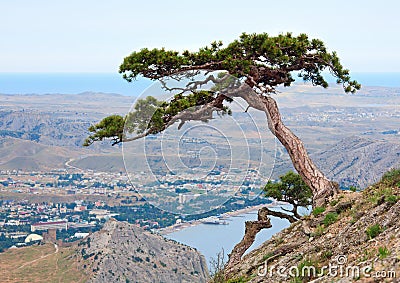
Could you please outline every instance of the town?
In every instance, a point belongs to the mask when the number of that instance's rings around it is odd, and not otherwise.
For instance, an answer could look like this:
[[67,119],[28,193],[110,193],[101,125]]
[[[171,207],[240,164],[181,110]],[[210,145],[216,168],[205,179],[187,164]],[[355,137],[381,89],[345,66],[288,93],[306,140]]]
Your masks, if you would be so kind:
[[[75,241],[87,236],[88,234],[99,230],[108,219],[113,218],[122,221],[127,221],[143,228],[155,231],[179,223],[188,222],[264,203],[271,203],[269,199],[262,197],[248,198],[249,193],[254,195],[254,183],[247,181],[246,185],[240,192],[212,210],[192,215],[179,215],[157,208],[150,203],[129,184],[126,174],[121,173],[96,173],[89,170],[73,172],[62,169],[49,172],[26,172],[18,170],[0,171],[0,189],[1,193],[0,206],[0,251],[13,247],[19,247],[36,243],[53,232],[53,239],[66,243]],[[182,204],[194,198],[188,192],[188,185],[181,181],[180,184],[172,184],[165,189],[170,190],[173,186],[177,197],[178,203]],[[214,175],[211,179],[218,183]]]

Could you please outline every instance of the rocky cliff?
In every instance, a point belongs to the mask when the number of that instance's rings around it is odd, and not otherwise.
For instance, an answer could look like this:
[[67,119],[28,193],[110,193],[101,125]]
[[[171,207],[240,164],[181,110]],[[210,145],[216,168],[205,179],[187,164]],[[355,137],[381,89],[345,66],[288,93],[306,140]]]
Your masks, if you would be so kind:
[[381,182],[368,188],[362,192],[344,192],[331,201],[325,208],[315,208],[312,214],[293,224],[288,228],[275,235],[260,247],[242,258],[241,262],[230,269],[224,271],[230,282],[400,282],[400,170],[394,170],[384,176]]
[[374,140],[357,136],[351,136],[340,141],[332,147],[313,154],[313,159],[328,177],[337,182],[342,186],[355,186],[361,188],[365,188],[369,185],[379,181],[379,179],[386,171],[399,165],[400,155],[400,144],[393,143],[385,141]]
[[115,220],[110,220],[105,225],[102,230],[91,235],[79,244],[80,251],[84,259],[89,262],[90,267],[86,268],[92,272],[90,282],[96,283],[115,282],[198,282],[207,282],[208,273],[207,266],[204,257],[194,249],[171,240],[168,240],[159,235],[146,231],[139,227],[123,222],[119,222]]

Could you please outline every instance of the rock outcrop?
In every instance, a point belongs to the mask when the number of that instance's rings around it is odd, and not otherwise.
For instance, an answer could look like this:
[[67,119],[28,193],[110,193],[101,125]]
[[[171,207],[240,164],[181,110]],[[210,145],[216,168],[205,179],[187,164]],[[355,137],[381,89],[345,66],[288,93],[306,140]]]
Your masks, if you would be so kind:
[[400,144],[391,143],[386,141],[380,141],[356,136],[352,136],[342,140],[333,146],[326,150],[321,151],[312,155],[313,158],[317,164],[328,177],[337,182],[342,186],[355,186],[359,188],[364,188],[378,181],[379,179],[386,171],[399,165],[400,155]]
[[85,268],[91,270],[91,278],[89,282],[97,283],[114,282],[145,282],[206,282],[208,277],[207,265],[203,256],[193,248],[183,245],[171,240],[168,240],[157,234],[152,233],[134,225],[124,222],[120,222],[112,219],[104,225],[103,229],[91,235],[80,243],[81,253],[86,262],[90,262],[90,267]]
[[370,187],[362,192],[343,192],[325,208],[314,209],[314,213],[293,224],[274,236],[257,249],[244,256],[241,262],[224,270],[226,278],[237,280],[232,282],[400,282],[400,172],[396,171],[397,176],[390,176],[384,181]]

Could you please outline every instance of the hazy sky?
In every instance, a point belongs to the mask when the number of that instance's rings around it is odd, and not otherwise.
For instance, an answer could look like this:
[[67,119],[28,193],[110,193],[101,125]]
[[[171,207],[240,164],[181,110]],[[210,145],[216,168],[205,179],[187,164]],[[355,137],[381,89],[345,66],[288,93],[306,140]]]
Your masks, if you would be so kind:
[[160,47],[195,50],[215,40],[230,41],[237,38],[242,32],[267,32],[272,35],[290,31],[296,34],[303,32],[322,39],[330,50],[336,50],[347,68],[358,72],[363,71],[376,72],[393,71],[400,72],[400,1],[390,0],[302,1],[268,1],[211,1],[205,0],[193,2],[188,1],[82,0],[31,0],[0,0],[0,72],[117,72],[119,64],[130,52],[146,47]]

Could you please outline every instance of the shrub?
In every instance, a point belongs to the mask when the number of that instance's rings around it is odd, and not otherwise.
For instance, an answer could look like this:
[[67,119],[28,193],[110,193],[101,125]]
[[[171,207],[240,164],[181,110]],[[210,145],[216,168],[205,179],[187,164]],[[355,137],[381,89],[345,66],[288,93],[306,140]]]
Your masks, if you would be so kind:
[[400,169],[393,169],[385,173],[382,177],[381,182],[383,182],[387,184],[392,186],[397,185],[400,181]]
[[[310,259],[304,259],[298,266],[299,276],[294,279],[297,280],[299,279],[304,280],[302,281],[307,280],[307,282],[312,278],[316,276],[319,272],[318,268],[317,263]],[[294,281],[297,282],[302,282],[300,281]]]
[[323,259],[327,259],[331,258],[333,254],[332,250],[329,249],[329,250],[324,251],[321,256],[322,256]]
[[274,254],[272,253],[266,253],[268,254],[264,255],[262,261],[268,260],[270,258],[274,256]]
[[324,207],[315,207],[312,212],[312,213],[315,217],[323,213],[324,211],[325,213],[326,208]]
[[244,277],[240,277],[238,278],[230,279],[226,282],[229,283],[245,283],[246,281]]
[[332,200],[330,203],[330,204],[332,207],[336,205],[339,201],[338,199],[334,199],[336,200]]
[[225,277],[224,270],[225,262],[226,264],[224,250],[222,249],[223,250],[218,253],[217,252],[216,258],[211,258],[210,263],[210,274],[211,280],[208,282],[213,283],[221,283],[226,282]]
[[319,224],[316,228],[314,233],[313,236],[318,237],[322,236],[324,232],[324,227],[320,225]]
[[386,196],[385,197],[385,202],[389,203],[389,204],[393,205],[398,201],[398,197],[394,195],[388,195]]
[[371,239],[372,239],[379,235],[383,230],[381,226],[379,224],[375,224],[371,226],[366,229],[366,233],[370,240]]
[[355,192],[357,191],[357,188],[354,186],[350,186],[349,189],[350,191]]
[[[379,188],[373,191],[371,195],[368,198],[369,201],[375,205],[379,205],[383,203],[385,201],[390,200],[388,201],[393,201],[393,197],[390,196],[394,196],[393,190],[394,189],[385,187],[383,188]],[[388,198],[389,196],[389,200]]]
[[378,250],[379,255],[378,253],[378,255],[380,259],[384,259],[385,258],[389,255],[390,255],[390,251],[385,247],[379,247]]
[[326,226],[328,226],[336,222],[337,218],[338,218],[338,214],[334,212],[330,212],[332,213],[328,213],[325,217],[323,221],[323,224]]

